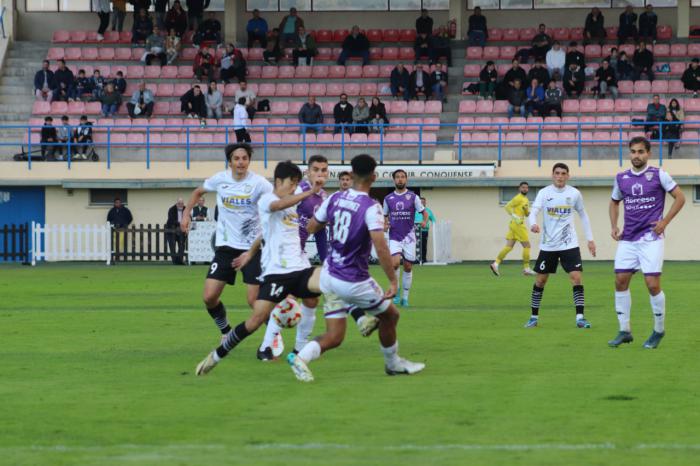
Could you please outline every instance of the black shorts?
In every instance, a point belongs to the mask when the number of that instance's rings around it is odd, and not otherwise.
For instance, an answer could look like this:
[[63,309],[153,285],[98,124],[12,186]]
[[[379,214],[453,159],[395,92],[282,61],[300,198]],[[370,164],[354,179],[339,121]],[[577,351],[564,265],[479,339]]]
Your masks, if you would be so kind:
[[[246,251],[227,247],[220,247],[215,250],[215,255],[210,265],[206,278],[225,282],[231,285],[235,284],[235,281],[237,272],[232,265],[232,261]],[[243,276],[244,283],[251,285],[259,285],[260,281],[258,277],[262,274],[260,261],[261,255],[260,249],[256,254],[241,271]]]
[[577,246],[576,248],[559,251],[540,251],[535,266],[535,272],[542,274],[552,274],[556,273],[559,261],[560,262],[565,272],[569,273],[575,271],[583,271],[580,250]]
[[290,294],[302,299],[307,298],[314,298],[320,296],[320,293],[316,293],[309,290],[308,283],[315,269],[313,267],[303,270],[281,275],[270,275],[265,277],[262,281],[257,299],[278,303],[285,299]]

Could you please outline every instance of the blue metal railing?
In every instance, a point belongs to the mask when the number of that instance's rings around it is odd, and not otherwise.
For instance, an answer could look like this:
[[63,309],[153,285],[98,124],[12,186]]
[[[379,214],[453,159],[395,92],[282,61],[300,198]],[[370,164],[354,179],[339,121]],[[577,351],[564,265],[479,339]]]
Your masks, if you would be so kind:
[[2,6],[0,9],[0,28],[2,33],[2,37],[3,39],[7,39],[5,29],[4,22],[6,10],[6,6]]
[[[417,163],[424,163],[424,149],[446,146],[456,149],[456,162],[461,163],[466,159],[464,150],[487,147],[495,148],[499,164],[504,160],[504,149],[519,146],[535,147],[537,164],[542,165],[543,148],[553,145],[576,146],[578,165],[582,164],[584,146],[617,146],[617,160],[622,165],[628,140],[631,135],[642,134],[654,128],[659,136],[651,141],[658,146],[658,160],[661,165],[664,160],[664,145],[682,143],[700,144],[699,137],[680,136],[682,126],[700,128],[700,121],[668,122],[647,122],[643,121],[621,122],[522,122],[431,124],[425,123],[344,125],[328,124],[309,125],[297,124],[272,124],[261,126],[250,126],[249,134],[253,136],[252,146],[263,149],[263,161],[267,167],[271,147],[297,147],[301,152],[301,163],[307,162],[307,151],[322,148],[340,149],[340,163],[346,162],[346,149],[365,148],[377,148],[380,163],[384,163],[387,147],[414,148],[417,152]],[[69,142],[61,143],[41,143],[36,140],[43,126],[35,125],[14,125],[0,126],[0,130],[21,129],[26,133],[23,141],[1,142],[0,147],[26,147],[29,154],[43,148],[59,147],[66,152],[65,160],[69,168],[78,149],[87,146],[105,149],[107,169],[111,168],[114,148],[144,149],[147,170],[151,167],[152,151],[158,149],[184,148],[186,168],[190,169],[192,149],[221,148],[234,140],[232,125],[200,126],[195,119],[192,125],[91,125],[94,141],[86,143]],[[437,130],[448,128],[455,134],[451,140],[438,141]],[[607,133],[607,138],[594,139],[597,133]],[[32,168],[32,156],[26,158],[28,169]],[[412,134],[405,141],[401,134]],[[665,136],[670,133],[677,135],[670,138]],[[197,135],[210,135],[203,139]],[[70,126],[71,131],[80,126]],[[284,137],[291,133],[296,137]]]

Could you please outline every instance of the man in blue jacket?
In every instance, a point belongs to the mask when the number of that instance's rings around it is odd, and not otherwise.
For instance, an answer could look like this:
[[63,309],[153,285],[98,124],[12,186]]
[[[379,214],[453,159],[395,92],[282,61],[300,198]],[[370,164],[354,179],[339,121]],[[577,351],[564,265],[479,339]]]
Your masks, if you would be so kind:
[[258,9],[253,9],[253,17],[248,21],[247,26],[248,42],[247,44],[248,48],[253,48],[255,41],[259,42],[261,48],[266,48],[267,42],[268,25],[265,19],[260,17],[260,13]]

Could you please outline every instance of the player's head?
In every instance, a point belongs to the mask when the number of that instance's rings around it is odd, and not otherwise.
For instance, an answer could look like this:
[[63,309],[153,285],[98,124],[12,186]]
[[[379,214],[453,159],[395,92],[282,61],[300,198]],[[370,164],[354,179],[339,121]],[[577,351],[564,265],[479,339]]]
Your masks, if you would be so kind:
[[642,136],[638,136],[631,139],[629,143],[630,159],[632,166],[637,169],[643,169],[647,164],[651,154],[651,145],[649,140]]
[[392,177],[394,181],[396,188],[400,190],[405,189],[408,181],[407,172],[402,169],[397,169],[392,173]]
[[427,207],[427,199],[424,197],[420,197],[421,202],[424,207]]
[[344,191],[348,189],[352,186],[352,177],[351,173],[347,171],[344,171],[339,173],[338,178],[339,178],[340,190]]
[[376,179],[376,175],[375,171],[377,164],[375,159],[371,156],[367,154],[359,154],[351,159],[351,164],[353,177],[356,184],[367,184],[371,185]]
[[322,155],[314,155],[309,158],[308,163],[308,178],[312,183],[319,179],[323,180],[324,185],[327,180],[329,175],[328,168],[328,161],[326,157]]
[[557,163],[553,166],[552,175],[554,185],[558,188],[563,188],[570,177],[568,164],[561,163]]
[[528,182],[524,181],[519,184],[519,192],[524,195],[528,193],[529,191],[529,186]]
[[235,177],[241,177],[245,176],[248,170],[254,149],[248,144],[242,143],[241,143],[227,145],[225,149],[226,158],[232,170]]
[[285,196],[293,194],[295,190],[302,178],[302,173],[298,166],[291,161],[287,160],[288,161],[279,162],[276,167],[274,173],[274,178],[275,192],[279,195]]

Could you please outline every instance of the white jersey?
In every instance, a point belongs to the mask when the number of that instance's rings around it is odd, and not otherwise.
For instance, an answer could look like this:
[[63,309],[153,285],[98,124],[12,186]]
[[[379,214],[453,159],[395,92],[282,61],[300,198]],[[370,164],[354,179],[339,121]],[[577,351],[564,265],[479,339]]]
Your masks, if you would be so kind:
[[262,228],[263,244],[261,262],[262,276],[286,274],[306,269],[311,267],[310,262],[302,251],[299,233],[299,218],[295,205],[286,209],[272,212],[270,208],[271,204],[281,198],[273,193],[266,193],[259,199],[258,207]]
[[574,210],[579,214],[588,241],[593,241],[593,237],[589,219],[585,210],[581,193],[575,188],[568,185],[560,189],[550,185],[539,191],[533,204],[528,218],[530,225],[538,224],[537,219],[538,212],[543,211],[543,222],[541,233],[540,249],[544,251],[560,251],[579,247],[578,239],[574,224]]
[[207,192],[217,192],[218,217],[215,243],[216,247],[227,246],[235,249],[246,250],[250,248],[252,244],[260,235],[261,230],[257,204],[261,196],[272,191],[272,185],[262,176],[249,172],[244,179],[239,181],[234,179],[230,171],[226,170],[216,174],[205,181],[203,187]]

